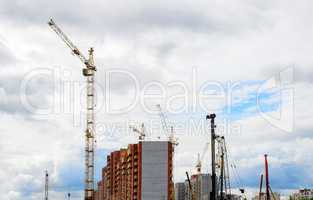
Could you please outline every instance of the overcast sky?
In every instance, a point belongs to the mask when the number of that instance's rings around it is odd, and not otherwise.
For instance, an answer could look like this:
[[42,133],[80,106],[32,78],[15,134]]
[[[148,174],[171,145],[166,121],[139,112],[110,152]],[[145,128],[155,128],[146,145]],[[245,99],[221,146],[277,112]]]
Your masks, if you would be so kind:
[[[271,187],[276,191],[286,194],[300,188],[313,186],[313,139],[312,135],[313,69],[313,24],[313,3],[308,0],[295,1],[277,0],[249,0],[229,1],[223,0],[189,1],[180,0],[162,1],[104,0],[70,1],[1,0],[0,6],[0,199],[17,200],[25,199],[38,200],[43,198],[44,172],[47,168],[50,173],[50,199],[64,199],[67,192],[71,192],[74,199],[82,199],[83,177],[84,113],[80,111],[84,106],[84,78],[81,74],[82,65],[48,26],[47,22],[51,16],[86,55],[89,47],[94,47],[97,70],[97,159],[96,179],[99,180],[99,174],[108,153],[137,141],[137,137],[128,130],[129,123],[136,125],[145,122],[150,139],[155,140],[163,133],[159,131],[160,121],[154,105],[159,103],[173,125],[179,141],[175,155],[175,181],[185,180],[185,171],[193,172],[198,153],[203,153],[208,139],[205,116],[212,112],[217,113],[217,133],[226,136],[230,159],[231,182],[234,188],[247,187],[249,197],[258,187],[259,176],[263,171],[263,154],[269,154]],[[209,152],[203,158],[204,172],[208,171]]]

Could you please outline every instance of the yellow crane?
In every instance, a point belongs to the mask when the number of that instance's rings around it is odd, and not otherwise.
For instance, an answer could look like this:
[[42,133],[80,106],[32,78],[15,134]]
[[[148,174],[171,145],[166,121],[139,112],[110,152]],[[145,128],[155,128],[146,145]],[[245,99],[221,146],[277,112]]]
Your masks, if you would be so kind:
[[51,18],[48,23],[49,27],[60,37],[67,46],[71,49],[72,53],[78,57],[84,65],[82,72],[84,77],[86,77],[87,83],[86,87],[87,93],[87,109],[85,137],[85,187],[84,200],[94,200],[94,162],[95,130],[94,114],[95,102],[94,96],[95,90],[94,84],[96,68],[94,64],[93,52],[94,52],[93,48],[89,48],[89,55],[88,60],[81,52],[71,41],[56,24]]

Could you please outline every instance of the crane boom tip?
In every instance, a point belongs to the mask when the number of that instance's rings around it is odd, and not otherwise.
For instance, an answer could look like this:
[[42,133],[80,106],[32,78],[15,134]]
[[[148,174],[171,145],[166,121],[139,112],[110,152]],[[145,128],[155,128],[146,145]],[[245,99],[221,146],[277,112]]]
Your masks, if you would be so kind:
[[49,22],[48,20],[48,25],[51,26],[55,24],[52,18],[50,18]]

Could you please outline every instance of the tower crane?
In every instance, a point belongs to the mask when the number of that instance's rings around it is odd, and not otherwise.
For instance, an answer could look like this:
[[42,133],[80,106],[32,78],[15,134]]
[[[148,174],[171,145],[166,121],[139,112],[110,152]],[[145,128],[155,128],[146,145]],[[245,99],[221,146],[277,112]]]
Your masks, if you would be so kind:
[[187,179],[190,193],[191,195],[191,200],[196,200],[195,195],[196,197],[195,192],[193,189],[189,175],[189,174],[190,173],[186,172]]
[[85,187],[84,200],[94,200],[94,149],[95,141],[94,134],[95,136],[94,113],[95,103],[94,94],[95,92],[94,83],[96,68],[94,64],[94,60],[93,55],[94,51],[92,47],[89,50],[89,55],[88,60],[81,52],[71,41],[56,24],[51,18],[48,23],[49,27],[56,33],[67,46],[71,49],[72,53],[78,57],[84,65],[84,68],[82,69],[83,75],[87,80],[86,91],[87,89],[87,114],[86,119],[85,142]]
[[143,124],[142,122],[141,127],[139,130],[137,127],[133,126],[129,126],[130,129],[134,132],[138,133],[139,135],[139,141],[144,141],[145,139],[146,133],[145,135],[145,131],[144,122]]
[[202,163],[200,159],[200,155],[198,152],[198,155],[196,167],[196,172],[197,174],[201,174],[201,171]]
[[45,172],[45,191],[44,200],[48,200],[48,195],[49,181],[49,175],[47,169]]
[[202,167],[203,161],[206,155],[207,150],[208,152],[209,143],[207,142],[204,147],[203,150],[202,154],[200,154],[202,155],[198,154],[198,158],[196,166],[197,173],[200,174],[202,171]]
[[158,104],[156,106],[159,112],[160,120],[161,118],[162,127],[165,133],[165,134],[169,136],[169,141],[174,145],[178,145],[177,137],[176,139],[174,136],[174,130],[173,126],[169,127],[169,125],[167,124],[169,124],[167,116],[166,116],[162,110],[161,106],[162,105]]

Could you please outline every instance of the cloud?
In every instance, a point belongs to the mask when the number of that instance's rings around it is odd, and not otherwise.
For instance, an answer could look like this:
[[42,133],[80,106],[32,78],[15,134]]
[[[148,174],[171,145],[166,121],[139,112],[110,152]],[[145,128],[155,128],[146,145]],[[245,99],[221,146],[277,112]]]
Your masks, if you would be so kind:
[[[187,1],[155,2],[149,2],[129,1],[125,2],[115,1],[97,1],[95,0],[89,3],[72,1],[68,1],[60,7],[60,1],[46,2],[42,2],[30,1],[27,3],[15,1],[7,2],[3,2],[2,9],[2,18],[25,25],[43,24],[50,16],[55,17],[67,25],[73,25],[79,27],[85,26],[89,30],[96,30],[102,33],[109,31],[119,32],[123,34],[123,32],[144,31],[150,29],[175,29],[206,33],[217,32],[229,34],[239,32],[248,29],[252,29],[267,24],[266,16],[262,13],[271,9],[270,4],[265,3],[261,4],[254,1],[248,3],[243,1],[237,4],[222,2],[204,2],[197,4],[191,3]],[[223,15],[220,15],[220,11],[223,11]],[[246,12],[236,12],[242,10]]]
[[21,101],[23,96],[27,99],[28,103],[29,103],[36,109],[42,109],[46,108],[49,103],[49,97],[53,91],[52,80],[44,76],[39,75],[33,78],[32,80],[28,81],[24,92],[22,88],[23,84],[23,80],[25,80],[25,75],[20,74],[15,76],[1,76],[0,82],[1,96],[0,107],[0,111],[10,113],[17,113],[25,115],[30,115],[32,114],[25,104]]
[[13,53],[5,44],[0,41],[0,64],[2,68],[4,67],[8,67],[9,64],[12,64],[16,62],[16,59]]
[[312,80],[311,78],[313,75],[312,65],[307,67],[308,69],[301,67],[303,68],[297,67],[295,70],[295,81],[303,82],[307,82],[312,84]]
[[[4,191],[0,196],[1,199],[9,199],[7,198],[18,199],[22,198],[35,199],[42,198],[44,183],[44,172],[47,168],[50,174],[51,193],[60,189],[52,187],[62,185],[63,178],[61,171],[62,167],[67,165],[68,161],[77,159],[77,156],[80,157],[80,144],[79,140],[82,139],[70,125],[68,130],[64,125],[58,123],[54,125],[51,119],[49,123],[43,120],[38,121],[32,120],[26,120],[22,115],[9,113],[0,115],[2,122],[7,126],[1,126],[1,130],[0,139],[1,147],[5,146],[7,148],[1,148],[0,154],[1,158],[0,165],[5,167],[5,173],[0,173],[0,180],[8,183],[0,185],[0,190]],[[72,143],[69,141],[77,141]]]

